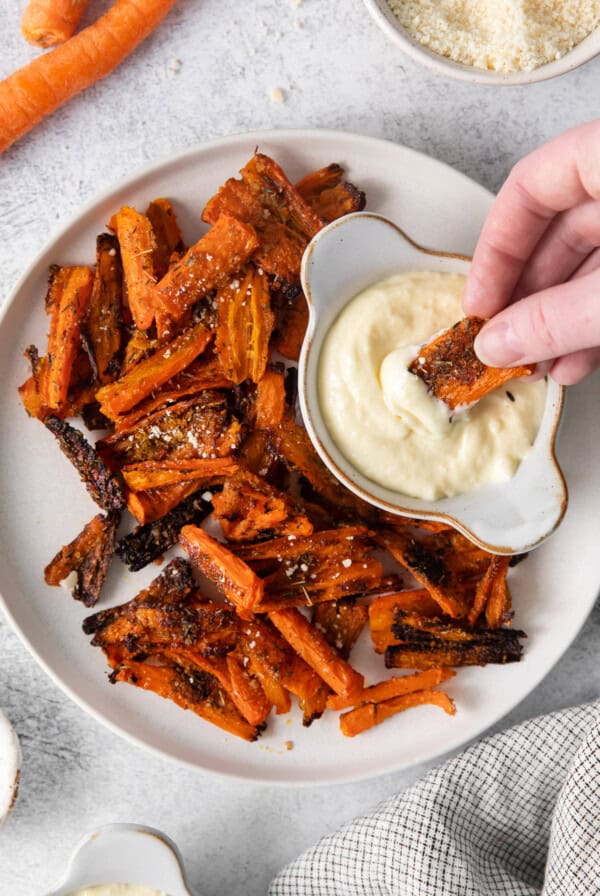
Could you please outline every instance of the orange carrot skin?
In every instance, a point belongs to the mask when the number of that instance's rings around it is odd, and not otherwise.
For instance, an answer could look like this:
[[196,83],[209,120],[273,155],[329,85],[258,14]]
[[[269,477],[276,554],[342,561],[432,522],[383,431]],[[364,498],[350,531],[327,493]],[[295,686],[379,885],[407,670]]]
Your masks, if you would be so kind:
[[364,678],[336,653],[323,636],[295,607],[270,613],[269,618],[302,659],[317,672],[320,677],[338,694],[345,695],[361,689],[364,684]]
[[456,674],[454,670],[448,669],[432,669],[425,671],[403,676],[396,676],[372,686],[353,693],[346,697],[341,697],[337,695],[330,695],[327,701],[327,709],[340,710],[369,703],[380,703],[401,696],[426,689],[430,689],[451,678]]
[[444,692],[428,690],[424,690],[388,700],[377,704],[371,702],[344,714],[340,718],[340,729],[345,736],[353,737],[379,724],[396,714],[410,708],[425,704],[433,704],[438,706],[450,715],[455,715],[454,703]]
[[188,366],[205,350],[212,337],[211,333],[202,323],[198,323],[175,339],[139,363],[118,380],[103,387],[97,392],[97,398],[105,415],[112,419],[129,410]]
[[80,20],[87,6],[88,0],[31,0],[23,13],[21,24],[22,34],[29,43],[44,48],[52,47],[65,41],[73,35]]
[[48,355],[50,359],[50,368],[47,380],[47,400],[50,407],[59,408],[67,402],[72,367],[80,347],[81,326],[88,306],[92,290],[93,278],[91,270],[86,267],[61,268],[58,276],[61,280],[60,301],[58,308],[54,309],[50,335],[48,345]]
[[114,4],[98,20],[62,45],[39,57],[0,82],[0,152],[2,152],[44,118],[81,91],[112,72],[157,26],[175,4],[175,0],[116,0]]

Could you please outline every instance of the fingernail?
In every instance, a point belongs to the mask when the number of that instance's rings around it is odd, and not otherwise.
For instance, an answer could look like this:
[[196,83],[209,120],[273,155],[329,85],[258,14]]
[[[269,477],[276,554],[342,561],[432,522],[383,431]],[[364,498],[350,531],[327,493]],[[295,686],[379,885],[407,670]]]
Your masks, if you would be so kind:
[[512,365],[520,361],[524,356],[524,351],[520,339],[510,324],[504,321],[492,322],[486,324],[477,337],[474,344],[475,351],[480,360],[486,365],[499,367]]

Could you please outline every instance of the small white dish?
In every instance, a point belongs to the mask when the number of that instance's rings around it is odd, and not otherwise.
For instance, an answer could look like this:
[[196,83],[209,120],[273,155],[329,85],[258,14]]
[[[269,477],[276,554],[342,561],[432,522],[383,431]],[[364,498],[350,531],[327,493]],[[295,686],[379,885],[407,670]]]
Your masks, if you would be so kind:
[[69,896],[81,889],[105,884],[125,884],[141,886],[172,896],[196,896],[187,883],[182,859],[176,846],[168,837],[158,830],[146,826],[118,823],[104,826],[84,838],[74,851],[63,879],[47,896]]
[[367,287],[398,272],[424,270],[466,274],[471,261],[465,256],[433,251],[419,246],[392,222],[378,215],[362,211],[339,219],[318,233],[307,248],[302,263],[302,281],[310,312],[310,320],[299,363],[299,398],[304,422],[315,448],[333,475],[360,498],[388,512],[411,517],[448,522],[485,550],[500,554],[522,553],[536,547],[555,531],[568,506],[566,485],[555,456],[555,442],[564,400],[564,389],[549,379],[544,415],[534,445],[511,480],[435,501],[428,501],[407,496],[375,483],[359,472],[344,456],[331,438],[321,412],[318,394],[318,363],[323,342],[333,322],[351,299]]
[[385,34],[406,53],[418,62],[443,75],[464,81],[495,86],[510,86],[525,85],[543,81],[565,74],[588,62],[600,53],[600,28],[595,29],[588,37],[561,58],[550,62],[530,71],[506,72],[490,71],[458,63],[430,50],[410,35],[394,15],[386,0],[363,0],[372,17]]
[[16,732],[7,718],[0,709],[0,827],[5,821],[15,805],[18,795],[22,757],[20,745]]

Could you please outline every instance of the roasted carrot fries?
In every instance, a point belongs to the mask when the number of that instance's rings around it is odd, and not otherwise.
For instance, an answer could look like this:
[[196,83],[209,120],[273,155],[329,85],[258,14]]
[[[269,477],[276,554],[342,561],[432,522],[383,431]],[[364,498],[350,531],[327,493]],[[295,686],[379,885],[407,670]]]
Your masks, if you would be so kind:
[[[186,251],[171,202],[160,197],[143,214],[128,206],[116,211],[109,224],[114,233],[98,236],[95,267],[53,267],[46,302],[49,323],[48,352],[27,348],[31,374],[18,391],[29,414],[44,422],[82,478],[92,498],[103,509],[49,564],[44,574],[48,585],[69,584],[74,597],[91,607],[98,599],[114,553],[135,572],[177,547],[186,555],[171,560],[148,588],[129,601],[86,618],[83,628],[107,657],[113,682],[127,682],[171,700],[228,732],[250,741],[259,737],[272,711],[286,714],[296,698],[306,726],[328,711],[342,711],[340,730],[350,738],[411,707],[432,704],[454,714],[452,699],[437,688],[455,675],[451,667],[519,660],[523,633],[512,629],[507,559],[483,552],[447,526],[380,514],[344,489],[324,467],[296,416],[296,371],[280,359],[296,357],[307,325],[299,279],[300,258],[309,238],[330,220],[363,207],[364,196],[335,164],[309,174],[294,186],[272,159],[258,154],[243,168],[241,179],[230,179],[207,204],[202,217],[213,226]],[[367,632],[387,667],[419,671],[369,683],[355,666],[354,646]],[[88,428],[105,430],[95,444],[64,419],[81,414]],[[120,514],[125,504],[139,525],[118,540]]]

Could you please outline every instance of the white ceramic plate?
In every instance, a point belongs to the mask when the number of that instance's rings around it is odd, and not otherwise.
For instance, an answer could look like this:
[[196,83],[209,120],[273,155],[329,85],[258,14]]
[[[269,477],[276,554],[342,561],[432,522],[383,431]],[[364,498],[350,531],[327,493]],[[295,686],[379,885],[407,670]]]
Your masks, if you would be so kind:
[[[368,207],[392,219],[422,245],[470,255],[492,198],[483,188],[443,164],[391,143],[331,131],[250,133],[206,144],[131,178],[90,205],[53,240],[22,279],[5,310],[0,326],[0,400],[3,413],[0,446],[0,587],[6,612],[29,649],[50,675],[80,706],[118,733],[158,753],[205,770],[258,781],[300,785],[358,779],[400,769],[438,756],[481,733],[524,698],[566,650],[591,609],[600,579],[600,513],[600,430],[594,381],[571,392],[558,451],[571,493],[568,517],[554,537],[511,573],[517,625],[530,634],[522,664],[461,670],[449,688],[459,712],[452,719],[433,707],[417,708],[357,738],[344,739],[334,713],[303,730],[298,714],[271,719],[268,731],[257,744],[245,744],[158,697],[123,684],[109,686],[103,656],[81,632],[81,620],[89,613],[62,590],[44,586],[41,570],[60,546],[71,540],[96,511],[69,463],[63,458],[51,435],[36,421],[26,418],[15,389],[28,373],[21,351],[31,341],[43,346],[46,329],[42,302],[49,263],[93,262],[95,239],[115,209],[125,203],[144,207],[149,199],[161,195],[173,198],[188,242],[200,235],[199,215],[205,202],[226,178],[235,174],[256,148],[273,155],[293,178],[333,161],[343,163],[349,177],[367,191]],[[127,601],[158,572],[155,566],[133,575],[115,561],[100,606]],[[383,663],[364,642],[355,653],[355,661],[372,683],[386,676]],[[285,750],[285,741],[293,741],[293,750]]]

